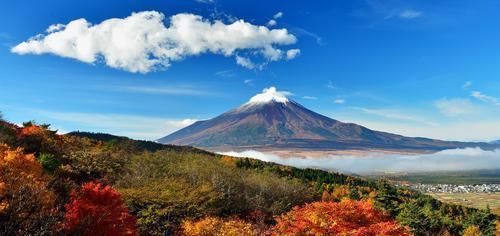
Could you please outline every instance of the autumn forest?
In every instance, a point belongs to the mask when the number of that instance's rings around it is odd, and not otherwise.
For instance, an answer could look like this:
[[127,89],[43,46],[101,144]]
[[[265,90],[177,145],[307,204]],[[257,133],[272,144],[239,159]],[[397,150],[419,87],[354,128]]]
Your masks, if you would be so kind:
[[480,235],[494,235],[496,216],[487,211],[442,203],[430,197],[408,189],[394,187],[387,181],[372,181],[357,177],[311,169],[301,169],[264,162],[258,160],[217,155],[193,148],[165,145],[104,134],[77,132],[61,135],[50,129],[49,125],[26,122],[21,127],[1,120],[0,132],[0,235],[358,235]]

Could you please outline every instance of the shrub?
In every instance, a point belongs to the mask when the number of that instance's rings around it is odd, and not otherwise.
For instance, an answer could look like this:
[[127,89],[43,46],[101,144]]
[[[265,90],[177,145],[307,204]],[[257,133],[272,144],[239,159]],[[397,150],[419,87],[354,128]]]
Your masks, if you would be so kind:
[[247,236],[258,235],[251,224],[239,219],[225,219],[214,217],[207,217],[197,221],[184,221],[182,225],[183,234],[187,236],[203,236],[222,235]]
[[273,230],[273,235],[356,235],[363,236],[378,235],[393,236],[411,235],[408,230],[389,218],[387,214],[374,208],[370,201],[357,201],[345,199],[340,202],[316,202],[305,205],[301,207],[296,207],[291,211],[276,218],[277,223]]
[[94,182],[84,183],[80,190],[71,193],[70,202],[65,205],[66,210],[66,214],[64,218],[63,228],[68,234],[89,235],[136,235],[136,221],[134,217],[129,214],[128,210],[124,205],[119,193],[109,186],[105,186],[99,183]]
[[56,216],[53,210],[55,196],[47,187],[47,183],[48,177],[44,174],[41,166],[32,154],[24,154],[22,149],[11,150],[5,145],[0,144],[0,235],[9,235],[13,234],[24,235],[48,235],[52,234],[52,228],[56,220]]

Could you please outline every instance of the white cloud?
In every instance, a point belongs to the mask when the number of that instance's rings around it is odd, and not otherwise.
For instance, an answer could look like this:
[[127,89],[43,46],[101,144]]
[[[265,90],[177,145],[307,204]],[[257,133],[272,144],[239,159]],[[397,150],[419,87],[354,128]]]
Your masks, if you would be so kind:
[[278,25],[277,24],[277,19],[281,18],[283,17],[283,13],[281,12],[279,12],[275,14],[272,19],[268,21],[266,25],[270,27]]
[[286,54],[286,59],[289,60],[293,59],[299,55],[301,51],[299,50],[301,49],[291,49],[287,51]]
[[313,96],[303,96],[304,99],[313,100],[319,99],[317,97]]
[[277,19],[282,18],[284,14],[282,13],[284,12],[280,12],[276,13],[273,17],[273,19]]
[[457,116],[462,115],[471,114],[476,113],[477,109],[468,99],[462,99],[457,98],[453,99],[443,99],[437,100],[434,104],[437,109],[443,114],[447,116]]
[[266,47],[261,51],[263,55],[271,61],[276,61],[280,60],[283,56],[283,51],[279,49],[274,48],[269,46],[270,47]]
[[45,31],[48,33],[52,33],[60,30],[64,28],[65,26],[62,24],[56,24],[49,26],[47,30]]
[[399,15],[400,18],[408,19],[412,19],[420,17],[423,13],[419,11],[411,10],[404,10],[400,12]]
[[251,61],[251,59],[245,57],[239,56],[237,54],[236,58],[236,62],[237,64],[242,66],[248,69],[253,69],[257,68],[257,65]]
[[263,89],[262,93],[256,95],[251,98],[247,104],[256,103],[266,103],[271,101],[282,102],[280,103],[285,103],[289,102],[287,96],[291,96],[292,94],[291,92],[285,91],[278,91],[275,87],[271,86],[273,87],[265,88]]
[[437,171],[459,171],[489,169],[496,169],[500,168],[500,149],[493,151],[486,151],[479,148],[467,148],[463,149],[453,149],[441,151],[433,154],[403,155],[390,155],[379,153],[371,153],[366,156],[349,156],[351,155],[316,157],[289,157],[283,158],[278,155],[251,150],[240,152],[225,152],[220,154],[238,157],[248,157],[271,162],[303,168],[307,167],[328,170],[338,170],[346,172],[362,173],[381,172],[379,171],[402,172]]
[[472,81],[466,81],[462,86],[463,89],[466,89],[470,87],[471,85],[472,87]]
[[266,25],[270,27],[277,25],[277,21],[273,19],[272,19],[268,21]]
[[335,99],[334,102],[336,104],[344,104],[345,103],[345,99]]
[[471,96],[483,102],[492,104],[498,106],[500,106],[500,98],[495,97],[484,94],[478,91],[475,91],[471,93]]
[[125,18],[115,18],[106,20],[98,24],[93,25],[83,18],[72,21],[65,25],[57,24],[48,27],[46,34],[40,34],[12,48],[12,52],[22,55],[27,54],[40,54],[49,53],[64,57],[72,58],[87,63],[96,63],[102,60],[107,66],[133,72],[147,73],[156,69],[164,69],[170,66],[172,62],[178,61],[190,56],[211,53],[228,57],[233,56],[238,52],[244,52],[254,55],[261,55],[261,60],[272,61],[286,58],[285,54],[277,47],[296,43],[297,39],[285,29],[269,29],[264,26],[253,25],[243,20],[238,20],[230,24],[226,24],[218,20],[211,22],[197,15],[189,14],[177,14],[170,17],[168,27],[164,23],[164,15],[155,11],[146,11],[133,14]]

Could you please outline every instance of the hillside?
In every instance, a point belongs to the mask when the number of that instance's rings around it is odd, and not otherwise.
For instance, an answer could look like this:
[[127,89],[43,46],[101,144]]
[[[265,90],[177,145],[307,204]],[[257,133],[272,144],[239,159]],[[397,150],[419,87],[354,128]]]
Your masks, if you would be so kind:
[[[353,209],[345,220],[346,229],[332,225],[328,232],[368,232],[386,235],[407,235],[407,230],[416,235],[434,235],[445,231],[457,236],[469,226],[477,226],[486,235],[492,235],[495,217],[486,211],[442,203],[430,197],[408,189],[396,188],[384,181],[371,181],[346,175],[311,169],[300,169],[246,158],[242,159],[218,155],[192,148],[163,145],[104,134],[78,132],[67,135],[58,135],[47,126],[28,122],[22,127],[0,121],[0,235],[51,235],[100,234],[97,232],[114,232],[118,235],[202,235],[199,230],[206,232],[230,232],[234,235],[292,234],[282,231],[292,225],[296,233],[307,233],[312,226],[304,228],[287,216],[311,217],[302,211],[325,216],[325,224],[330,224],[340,209]],[[363,216],[364,225],[348,221]],[[221,224],[221,228],[211,228],[213,224]]]
[[423,151],[437,151],[441,150],[468,147],[481,147],[485,149],[495,148],[494,144],[480,143],[453,142],[424,138],[413,138],[374,130],[352,123],[344,123],[316,113],[291,100],[272,87],[253,97],[250,101],[235,109],[229,111],[212,119],[199,121],[191,125],[158,140],[162,144],[189,145],[216,151],[250,149],[298,149],[321,150],[360,150],[373,149]]

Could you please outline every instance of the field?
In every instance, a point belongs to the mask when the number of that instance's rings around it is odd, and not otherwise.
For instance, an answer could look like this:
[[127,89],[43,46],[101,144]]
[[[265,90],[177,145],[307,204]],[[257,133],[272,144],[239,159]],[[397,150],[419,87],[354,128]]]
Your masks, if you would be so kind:
[[411,183],[434,184],[500,184],[500,170],[477,170],[475,171],[454,171],[432,172],[408,173],[389,173],[378,174],[367,176],[369,178],[383,178],[395,181],[409,182]]
[[457,204],[481,209],[485,209],[488,204],[493,213],[500,215],[500,193],[430,193],[429,195],[437,198],[442,201],[449,203]]
[[[485,209],[488,204],[492,212],[498,216],[500,216],[500,193],[432,193],[428,194],[444,202],[449,203],[457,204],[481,209]],[[500,221],[497,221],[497,228],[496,235],[500,235]]]

